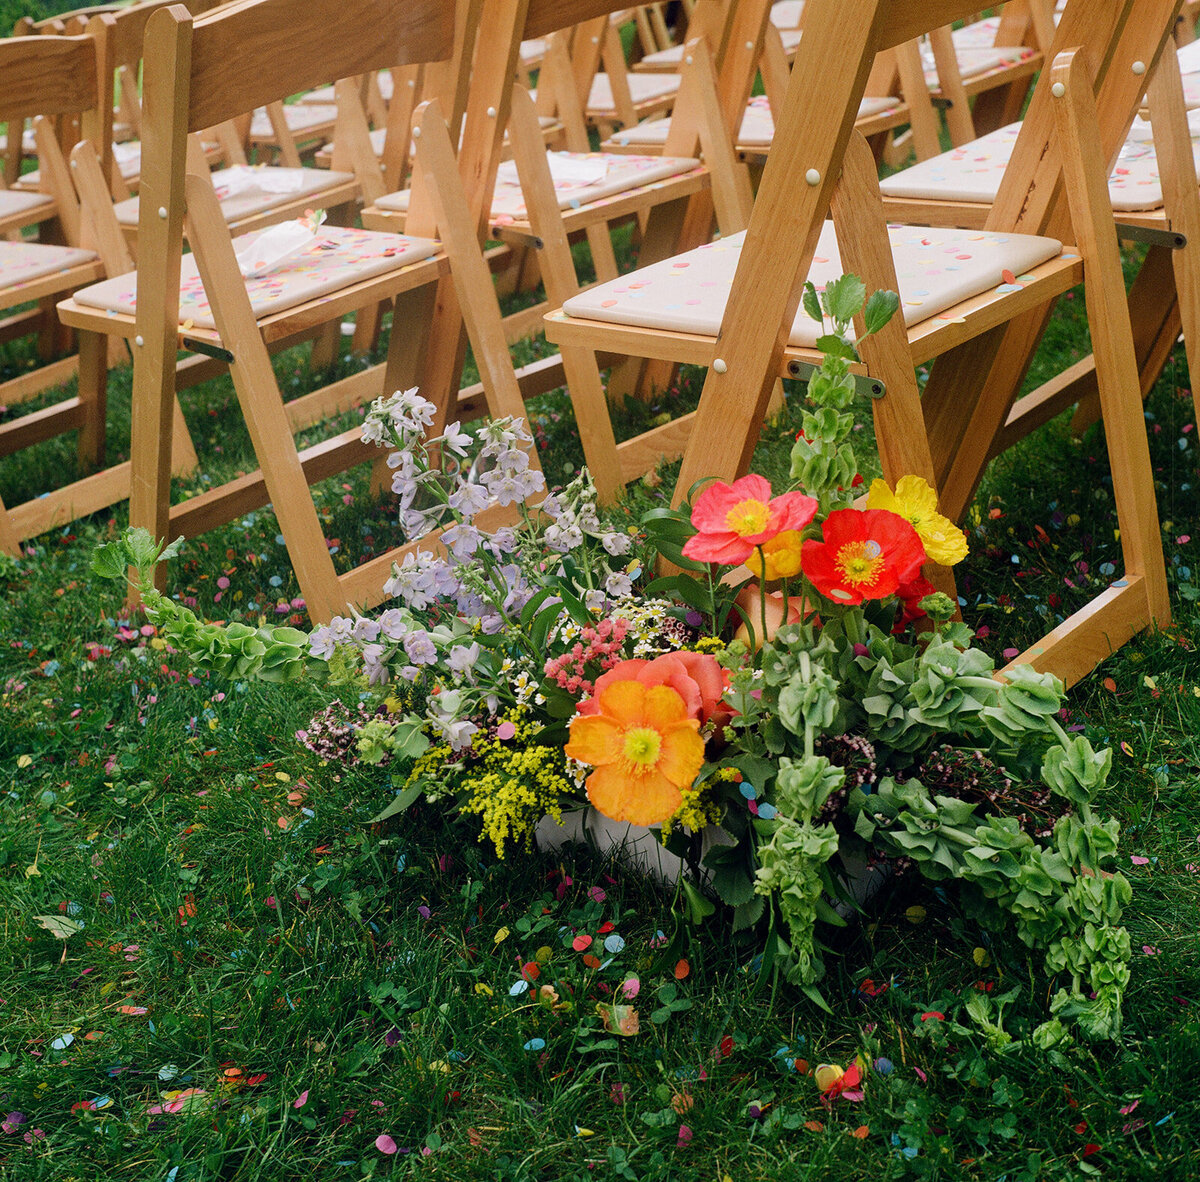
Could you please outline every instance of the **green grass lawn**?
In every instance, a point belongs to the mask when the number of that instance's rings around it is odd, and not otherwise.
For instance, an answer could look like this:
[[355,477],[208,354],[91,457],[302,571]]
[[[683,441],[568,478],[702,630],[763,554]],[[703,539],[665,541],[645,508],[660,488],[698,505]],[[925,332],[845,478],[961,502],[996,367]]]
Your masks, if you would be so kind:
[[[22,561],[0,563],[0,1179],[20,1180],[479,1179],[944,1179],[1191,1178],[1200,1174],[1200,874],[1197,446],[1181,353],[1146,407],[1177,623],[1126,647],[1069,694],[1069,722],[1117,751],[1104,805],[1123,825],[1121,868],[1135,886],[1126,921],[1137,952],[1121,1042],[1035,1050],[1027,1040],[1055,988],[1016,941],[992,935],[962,913],[954,891],[903,878],[846,934],[823,989],[832,1013],[754,971],[755,939],[713,922],[698,932],[675,919],[671,893],[583,850],[498,861],[430,806],[382,827],[370,821],[392,794],[385,771],[318,761],[294,739],[330,694],[307,681],[282,688],[194,677],[88,568],[92,548],[124,523],[124,507],[38,539]],[[1060,420],[995,463],[970,515],[971,555],[959,575],[965,614],[998,657],[1044,631],[1107,584],[1120,557],[1101,431],[1074,440]],[[173,570],[174,588],[205,618],[307,621],[273,515],[263,510],[190,544]],[[253,465],[229,382],[219,379],[185,398],[202,465],[180,496]],[[320,489],[326,529],[346,563],[391,544],[393,510],[369,500],[365,474],[353,473]],[[558,392],[530,406],[552,483],[582,463],[566,396]],[[24,500],[73,462],[71,437],[0,464],[0,497]],[[861,1056],[870,1064],[862,1100],[822,1104],[810,1068]],[[1063,306],[1033,376],[1060,368],[1086,349],[1078,302]],[[636,976],[640,1033],[620,1038],[605,1031],[596,1007]],[[778,477],[796,426],[791,410],[766,430],[754,467]],[[623,430],[690,404],[698,381],[688,374],[680,389],[621,417]],[[964,1007],[973,990],[987,992],[1011,1042],[974,1025]],[[314,384],[302,351],[279,360],[289,393]],[[121,450],[129,373],[113,375],[114,451]],[[665,496],[671,470],[632,491],[635,508]],[[63,941],[52,930],[63,915],[86,925]]]

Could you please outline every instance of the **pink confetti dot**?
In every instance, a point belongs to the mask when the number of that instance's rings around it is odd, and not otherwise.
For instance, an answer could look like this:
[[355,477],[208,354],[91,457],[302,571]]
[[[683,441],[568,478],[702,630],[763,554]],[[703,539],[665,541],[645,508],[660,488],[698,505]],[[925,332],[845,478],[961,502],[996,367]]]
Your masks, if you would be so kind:
[[375,1139],[375,1146],[379,1152],[389,1155],[395,1154],[398,1148],[396,1143],[390,1135],[386,1134],[382,1134]]

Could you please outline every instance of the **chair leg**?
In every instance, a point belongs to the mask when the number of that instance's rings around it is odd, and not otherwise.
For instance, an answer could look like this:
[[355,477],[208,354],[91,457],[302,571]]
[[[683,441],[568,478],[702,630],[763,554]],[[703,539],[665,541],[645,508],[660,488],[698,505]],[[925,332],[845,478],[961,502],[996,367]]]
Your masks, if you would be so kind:
[[92,471],[103,467],[106,437],[107,362],[108,342],[106,338],[96,333],[83,331],[79,333],[78,395],[81,403],[82,419],[78,434],[78,456],[81,471]]

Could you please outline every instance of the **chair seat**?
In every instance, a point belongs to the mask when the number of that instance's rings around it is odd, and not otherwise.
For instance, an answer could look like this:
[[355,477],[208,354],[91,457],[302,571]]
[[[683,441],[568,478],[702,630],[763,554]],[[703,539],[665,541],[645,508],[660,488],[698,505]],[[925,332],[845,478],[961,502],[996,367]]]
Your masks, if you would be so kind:
[[1200,72],[1200,40],[1196,40],[1178,49],[1177,54],[1181,74],[1186,75]]
[[[698,167],[700,162],[692,158],[590,153],[546,152],[560,209],[578,208],[664,179],[686,173]],[[526,202],[512,161],[500,165],[490,213],[490,221],[501,225],[527,218]],[[410,192],[405,190],[381,197],[374,203],[379,209],[407,212]]]
[[[632,100],[635,105],[667,99],[678,91],[681,79],[676,75],[664,75],[631,73],[627,76]],[[598,73],[593,80],[588,96],[587,109],[589,115],[615,114],[614,100],[609,76],[605,73]]]
[[[335,86],[331,84],[308,92],[299,98],[297,105],[336,106]],[[380,94],[385,103],[390,102],[394,91],[394,80],[389,70],[380,70],[377,75],[377,83]]]
[[1000,17],[994,16],[970,23],[952,32],[952,40],[956,50],[962,49],[993,48],[995,44],[995,39],[1000,26]]
[[[571,317],[660,330],[715,336],[720,328],[745,234],[737,234],[586,290],[566,301],[562,310]],[[1061,242],[1044,237],[900,226],[888,227],[896,269],[905,324],[912,327],[965,300],[1003,284],[1006,270],[1016,276],[1062,253]],[[825,222],[808,277],[819,289],[843,273],[832,222]],[[812,348],[823,329],[799,308],[789,334],[789,345]]]
[[[739,147],[769,147],[773,140],[775,128],[772,114],[766,95],[752,97],[749,102],[738,134],[737,143]],[[858,117],[865,118],[899,108],[903,100],[893,96],[866,96],[860,101]],[[627,133],[623,131],[619,134],[623,141]],[[644,124],[630,131],[637,133]],[[664,128],[669,121],[661,120]],[[628,142],[640,142],[635,137]]]
[[536,66],[545,56],[547,44],[544,39],[537,38],[522,41],[519,48],[520,60],[523,67],[528,68]]
[[[919,163],[882,181],[880,187],[885,196],[912,200],[955,201],[989,204],[994,201],[1021,127],[1021,123],[1013,123],[970,143]],[[1131,212],[1158,209],[1164,203],[1154,145],[1147,136],[1148,124],[1136,126],[1136,130],[1124,144],[1109,182],[1109,193],[1114,210]],[[1200,165],[1200,138],[1193,138],[1193,155]]]
[[804,5],[804,0],[776,0],[771,9],[770,20],[777,27],[781,29],[796,29],[799,25]]
[[[128,182],[138,178],[140,173],[141,145],[139,141],[128,141],[113,144],[113,158],[123,179]],[[35,170],[24,174],[19,178],[18,185],[23,189],[36,189],[40,183],[40,170]]]
[[[997,69],[1017,65],[1035,56],[1036,50],[1027,46],[989,47],[963,48],[956,52],[961,78],[965,82]],[[931,51],[922,49],[926,81],[931,89],[937,89],[939,81]]]
[[[225,220],[230,223],[262,213],[308,195],[314,196],[354,179],[354,174],[313,169],[260,166],[251,167],[238,166],[211,174]],[[135,196],[113,205],[117,220],[123,226],[137,226],[139,214],[139,198]]]
[[[290,131],[294,134],[312,133],[320,128],[333,125],[336,120],[337,110],[336,105],[324,105],[304,103],[286,104],[283,109],[285,121]],[[263,142],[273,140],[274,132],[265,108],[257,108],[253,115],[250,128],[250,135],[252,140]]]
[[[266,274],[245,280],[254,316],[259,320],[314,299],[330,295],[350,285],[417,263],[436,254],[441,247],[433,240],[388,233],[324,226],[310,245]],[[137,275],[134,271],[87,287],[75,293],[76,304],[118,314],[133,316],[136,312]],[[214,330],[216,325],[192,255],[184,255],[181,265],[180,322]],[[234,239],[235,248],[242,250],[254,242],[262,231]]]
[[[675,45],[644,55],[638,65],[645,69],[665,69],[676,68],[683,61],[684,45]],[[801,34],[800,29],[788,28],[781,31],[781,39],[785,53],[789,56],[794,54],[800,42]]]
[[98,257],[95,252],[76,248],[26,242],[0,241],[0,291],[7,291],[53,274],[66,271],[84,264],[96,261]]
[[54,210],[54,199],[46,194],[28,190],[0,189],[0,219],[6,219],[16,216],[37,213],[46,216]]

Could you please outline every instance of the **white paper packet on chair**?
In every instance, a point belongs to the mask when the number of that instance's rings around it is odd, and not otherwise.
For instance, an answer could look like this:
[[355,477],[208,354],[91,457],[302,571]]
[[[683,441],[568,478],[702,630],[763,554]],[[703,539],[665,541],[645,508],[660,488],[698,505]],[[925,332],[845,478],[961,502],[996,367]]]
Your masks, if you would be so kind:
[[324,216],[323,212],[318,215],[281,223],[269,228],[241,247],[235,242],[235,251],[241,273],[246,278],[257,278],[278,268],[312,245],[319,235]]

